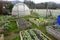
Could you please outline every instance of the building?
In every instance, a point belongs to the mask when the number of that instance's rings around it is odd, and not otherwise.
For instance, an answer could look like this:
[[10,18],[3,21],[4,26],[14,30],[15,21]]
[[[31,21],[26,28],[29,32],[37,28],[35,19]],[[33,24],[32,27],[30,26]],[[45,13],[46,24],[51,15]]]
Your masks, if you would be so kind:
[[0,1],[0,14],[1,14],[7,13],[6,6],[7,8],[9,4],[10,6],[11,2],[7,1]]

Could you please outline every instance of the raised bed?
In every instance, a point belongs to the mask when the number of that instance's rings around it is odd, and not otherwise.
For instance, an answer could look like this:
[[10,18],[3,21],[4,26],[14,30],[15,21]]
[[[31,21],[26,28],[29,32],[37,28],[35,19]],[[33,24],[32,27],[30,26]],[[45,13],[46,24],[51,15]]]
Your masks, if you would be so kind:
[[37,26],[41,26],[50,25],[54,24],[54,20],[48,19],[43,19],[42,17],[42,19],[30,18],[29,21],[30,21],[37,25]]
[[19,19],[21,20],[16,21],[18,26],[19,26],[20,30],[21,29],[31,28],[32,24],[28,21],[23,19]]
[[30,18],[29,20],[38,26],[42,26],[46,25],[45,20],[36,19],[34,18]]
[[60,31],[56,31],[59,29],[55,29],[51,27],[47,26],[46,28],[47,32],[53,36],[57,39],[60,40]]
[[44,34],[39,30],[35,29],[29,29],[31,30],[21,31],[20,34],[21,40],[52,40]]

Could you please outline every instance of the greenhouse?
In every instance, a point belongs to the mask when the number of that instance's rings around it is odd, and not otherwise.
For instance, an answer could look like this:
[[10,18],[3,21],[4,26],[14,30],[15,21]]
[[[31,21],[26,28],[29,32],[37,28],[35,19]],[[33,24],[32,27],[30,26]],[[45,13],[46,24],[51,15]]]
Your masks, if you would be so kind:
[[30,11],[28,7],[28,6],[23,3],[19,3],[15,4],[12,10],[12,15],[19,15],[20,17],[23,16],[30,15]]

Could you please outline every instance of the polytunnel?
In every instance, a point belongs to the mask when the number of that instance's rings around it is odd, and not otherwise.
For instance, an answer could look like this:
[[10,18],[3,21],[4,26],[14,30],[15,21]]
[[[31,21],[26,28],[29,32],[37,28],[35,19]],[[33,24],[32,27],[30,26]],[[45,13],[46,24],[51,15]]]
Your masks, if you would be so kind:
[[18,3],[16,4],[15,4],[12,10],[12,15],[18,15],[19,17],[23,16],[30,15],[30,11],[27,5],[23,3]]

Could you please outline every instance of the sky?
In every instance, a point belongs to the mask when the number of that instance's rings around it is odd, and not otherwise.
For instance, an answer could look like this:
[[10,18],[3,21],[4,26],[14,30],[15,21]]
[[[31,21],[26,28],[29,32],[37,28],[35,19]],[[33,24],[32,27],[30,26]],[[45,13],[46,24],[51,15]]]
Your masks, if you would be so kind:
[[53,2],[60,3],[60,0],[32,0],[36,3],[47,2]]
[[[30,0],[36,3],[47,2],[53,2],[60,3],[60,0]],[[23,2],[25,0],[18,0]],[[14,0],[8,0],[11,1],[16,1]]]

